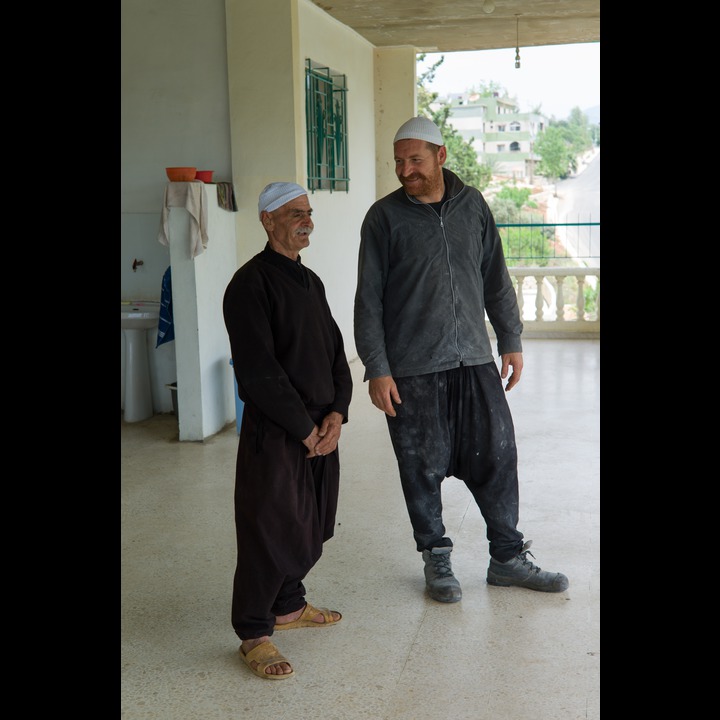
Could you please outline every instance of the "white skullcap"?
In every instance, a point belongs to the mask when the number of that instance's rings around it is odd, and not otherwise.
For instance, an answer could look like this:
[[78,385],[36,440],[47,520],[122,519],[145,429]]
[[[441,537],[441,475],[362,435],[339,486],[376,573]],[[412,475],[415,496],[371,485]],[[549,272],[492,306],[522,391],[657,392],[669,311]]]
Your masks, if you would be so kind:
[[405,139],[417,139],[441,146],[445,144],[439,128],[429,119],[422,117],[413,117],[404,123],[398,130],[394,138],[393,143]]
[[263,211],[272,212],[292,200],[303,195],[307,195],[307,191],[298,184],[289,182],[275,182],[267,185],[262,191],[259,197],[258,210],[259,218]]

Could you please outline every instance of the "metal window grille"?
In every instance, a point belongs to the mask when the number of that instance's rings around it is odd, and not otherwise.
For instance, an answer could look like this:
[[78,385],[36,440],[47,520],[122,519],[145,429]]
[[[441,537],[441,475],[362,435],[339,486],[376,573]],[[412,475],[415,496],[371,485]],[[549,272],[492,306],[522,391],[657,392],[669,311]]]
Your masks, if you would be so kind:
[[347,88],[345,75],[338,73],[307,59],[306,64],[306,116],[308,163],[308,188],[312,191],[318,190],[349,191],[347,118],[346,101]]

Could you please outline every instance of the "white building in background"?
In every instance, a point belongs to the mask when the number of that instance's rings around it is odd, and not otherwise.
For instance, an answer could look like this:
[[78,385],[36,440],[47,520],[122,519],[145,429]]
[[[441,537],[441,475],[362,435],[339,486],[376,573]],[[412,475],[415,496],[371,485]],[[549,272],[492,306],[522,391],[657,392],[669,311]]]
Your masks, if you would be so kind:
[[497,92],[490,97],[484,97],[474,90],[437,97],[437,106],[450,104],[451,108],[448,121],[475,150],[480,163],[489,163],[493,168],[493,174],[505,175],[514,179],[533,182],[536,164],[540,157],[534,154],[533,145],[540,132],[549,124],[546,117],[536,113],[521,113],[515,101],[506,97],[501,99]]

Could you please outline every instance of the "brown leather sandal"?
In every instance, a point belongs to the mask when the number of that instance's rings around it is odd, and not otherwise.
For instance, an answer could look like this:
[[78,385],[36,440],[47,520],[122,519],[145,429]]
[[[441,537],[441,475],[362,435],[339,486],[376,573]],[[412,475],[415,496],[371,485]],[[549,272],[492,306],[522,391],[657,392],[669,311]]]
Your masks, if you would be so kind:
[[[278,674],[269,674],[264,671],[270,666],[281,663],[290,663],[279,651],[273,643],[268,640],[259,644],[246,654],[242,651],[242,645],[240,648],[240,656],[254,674],[260,677],[273,680],[285,679],[294,676],[294,669],[290,673]],[[257,662],[257,667],[253,667],[252,662]]]
[[[313,606],[308,602],[303,612],[296,620],[289,622],[280,624],[276,623],[274,627],[275,630],[283,630],[310,627],[321,627],[336,624],[342,619],[342,615],[337,611],[331,611],[326,608],[318,608]],[[315,622],[312,618],[321,613],[325,622]],[[331,613],[336,612],[340,617],[336,620]]]

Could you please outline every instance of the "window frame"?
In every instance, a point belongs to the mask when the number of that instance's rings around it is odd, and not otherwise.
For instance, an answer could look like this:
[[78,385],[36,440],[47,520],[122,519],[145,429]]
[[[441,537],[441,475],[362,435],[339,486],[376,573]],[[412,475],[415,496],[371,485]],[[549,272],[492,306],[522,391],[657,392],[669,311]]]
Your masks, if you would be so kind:
[[349,192],[348,142],[347,121],[347,80],[345,75],[306,57],[305,78],[307,162],[307,188],[313,192],[317,190],[342,191]]

